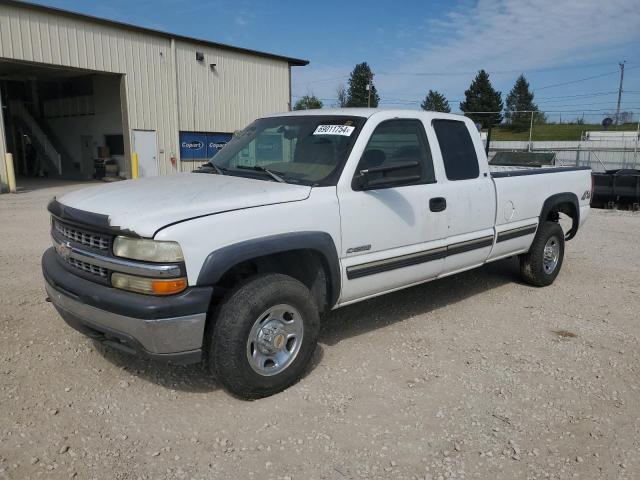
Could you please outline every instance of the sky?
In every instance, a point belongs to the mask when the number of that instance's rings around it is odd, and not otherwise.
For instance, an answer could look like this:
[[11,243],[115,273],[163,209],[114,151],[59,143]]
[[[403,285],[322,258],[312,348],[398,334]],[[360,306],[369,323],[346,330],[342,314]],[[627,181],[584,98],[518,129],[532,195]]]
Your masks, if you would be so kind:
[[430,88],[446,95],[454,113],[478,69],[486,69],[495,89],[502,91],[504,99],[518,76],[524,73],[535,95],[535,102],[555,120],[570,120],[584,115],[586,120],[601,121],[605,112],[615,112],[620,75],[619,63],[626,60],[622,109],[640,113],[640,6],[637,0],[521,0],[377,1],[333,1],[311,2],[288,0],[255,1],[241,0],[114,0],[99,2],[84,0],[38,0],[42,4],[170,32],[309,60],[309,66],[292,68],[292,91],[294,102],[303,95],[314,94],[327,106],[335,106],[338,86],[345,84],[355,64],[366,61],[372,68],[382,107],[418,108]]

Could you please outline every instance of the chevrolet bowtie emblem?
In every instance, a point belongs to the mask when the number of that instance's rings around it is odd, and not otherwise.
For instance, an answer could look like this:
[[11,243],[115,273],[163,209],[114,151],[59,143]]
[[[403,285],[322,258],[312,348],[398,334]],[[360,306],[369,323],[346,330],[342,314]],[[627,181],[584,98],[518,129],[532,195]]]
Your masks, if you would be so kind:
[[70,257],[71,251],[71,247],[69,241],[64,244],[61,243],[56,246],[56,249],[58,253],[62,258],[67,259]]

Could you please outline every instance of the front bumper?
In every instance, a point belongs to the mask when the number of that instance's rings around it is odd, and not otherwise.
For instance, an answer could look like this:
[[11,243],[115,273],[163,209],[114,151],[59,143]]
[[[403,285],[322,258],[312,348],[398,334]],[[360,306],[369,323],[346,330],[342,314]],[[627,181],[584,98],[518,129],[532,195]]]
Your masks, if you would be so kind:
[[205,324],[212,291],[211,287],[192,287],[179,294],[166,297],[155,297],[123,291],[83,279],[69,272],[58,262],[56,252],[51,247],[43,255],[42,266],[48,296],[64,320],[73,328],[95,339],[125,352],[177,363],[197,363],[201,360]]

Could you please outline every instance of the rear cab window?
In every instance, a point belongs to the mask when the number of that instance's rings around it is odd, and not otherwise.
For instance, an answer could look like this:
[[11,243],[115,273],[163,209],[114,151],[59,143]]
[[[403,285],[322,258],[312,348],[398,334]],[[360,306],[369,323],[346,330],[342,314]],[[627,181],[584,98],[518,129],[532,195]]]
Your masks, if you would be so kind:
[[433,126],[440,148],[447,178],[454,181],[472,179],[478,178],[480,173],[478,159],[475,147],[467,126],[465,122],[456,120],[437,119],[432,121]]

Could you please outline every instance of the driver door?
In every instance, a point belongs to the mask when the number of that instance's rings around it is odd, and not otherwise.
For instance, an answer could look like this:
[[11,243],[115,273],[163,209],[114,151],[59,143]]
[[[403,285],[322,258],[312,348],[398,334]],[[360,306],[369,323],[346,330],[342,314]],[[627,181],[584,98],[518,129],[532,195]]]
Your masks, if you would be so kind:
[[[443,188],[437,183],[430,150],[423,123],[418,119],[385,119],[373,127],[367,125],[360,137],[367,139],[367,131],[371,132],[363,148],[354,148],[352,155],[359,155],[360,159],[353,174],[346,169],[338,185],[338,197],[341,219],[342,244],[341,248],[342,280],[341,305],[437,277],[443,268],[447,226],[446,211],[430,211],[430,200],[443,197],[442,192]],[[360,188],[356,178],[359,171],[395,162],[416,161],[420,162],[415,171],[399,170],[386,172],[380,175],[408,177],[418,174],[419,180],[368,190]]]

